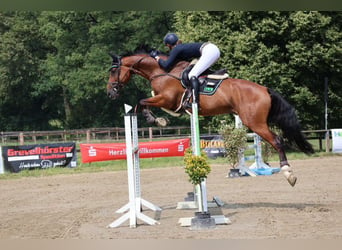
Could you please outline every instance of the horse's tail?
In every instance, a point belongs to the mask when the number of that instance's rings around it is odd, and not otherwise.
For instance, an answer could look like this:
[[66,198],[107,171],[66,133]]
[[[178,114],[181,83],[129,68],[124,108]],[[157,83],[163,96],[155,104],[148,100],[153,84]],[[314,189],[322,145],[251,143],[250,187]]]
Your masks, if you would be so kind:
[[295,110],[288,102],[272,89],[267,89],[271,97],[271,107],[270,111],[268,115],[268,122],[277,126],[282,130],[284,138],[287,138],[290,143],[295,143],[301,151],[307,154],[311,154],[314,153],[313,147],[307,140],[301,131],[301,126],[298,120],[296,115]]

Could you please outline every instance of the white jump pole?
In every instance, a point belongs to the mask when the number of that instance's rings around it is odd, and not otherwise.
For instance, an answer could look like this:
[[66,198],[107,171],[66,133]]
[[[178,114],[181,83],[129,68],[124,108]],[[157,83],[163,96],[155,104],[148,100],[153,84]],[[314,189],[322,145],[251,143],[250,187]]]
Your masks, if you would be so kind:
[[[253,177],[257,176],[254,172],[249,169],[245,164],[244,150],[240,149],[238,154],[239,160],[238,167],[240,171],[240,173],[245,174],[243,173],[248,173],[249,175]],[[239,116],[238,115],[234,115],[235,119],[235,128],[242,128],[243,124]]]
[[[250,149],[254,148],[254,155],[250,156],[245,156],[245,151],[244,149],[239,152],[239,160],[238,167],[242,176],[246,173],[253,177],[257,176],[257,174],[253,171],[261,169],[270,169],[271,167],[264,163],[262,155],[262,144],[261,146],[262,139],[258,134],[254,133],[250,133],[246,135],[249,137],[253,137],[253,145],[249,145],[248,148]],[[241,120],[239,116],[235,115],[235,128],[242,128],[243,125]],[[249,167],[247,167],[245,161],[247,160],[254,160],[254,163]],[[273,169],[274,173],[279,171],[274,168]]]
[[[192,103],[191,125],[191,135],[192,149],[193,153],[196,157],[201,155],[200,144],[200,134],[198,116],[198,104],[196,103]],[[199,212],[208,212],[207,196],[206,189],[206,180],[204,179],[200,184],[196,185],[196,193],[198,204]]]
[[262,143],[261,145],[262,140],[260,136],[255,133],[254,132],[254,137],[255,155],[255,160],[253,164],[248,168],[253,169],[259,169],[261,168],[266,169],[271,167],[264,163],[262,156]]
[[[199,214],[205,214],[205,216],[194,217],[180,218],[179,223],[183,226],[191,226],[192,229],[202,229],[213,228],[217,224],[229,224],[232,222],[223,215],[217,215],[211,216],[208,210],[207,192],[206,185],[206,180],[204,179],[201,183],[195,186],[195,204],[197,201],[197,206]],[[200,134],[198,116],[198,103],[192,102],[192,112],[190,116],[191,128],[191,137],[192,151],[194,155],[199,156],[201,155],[200,144]],[[210,205],[215,203],[216,207],[219,200],[219,197],[214,197],[215,202],[208,203]],[[193,207],[188,207],[184,206],[184,208],[195,208]],[[181,208],[180,203],[177,208]]]
[[129,201],[130,202],[115,212],[120,213],[128,212],[110,224],[109,227],[114,228],[119,226],[128,219],[130,228],[135,228],[137,224],[137,219],[139,219],[150,225],[159,224],[159,222],[147,216],[142,213],[142,205],[154,211],[160,212],[162,209],[141,198],[140,176],[139,153],[138,139],[137,118],[136,114],[129,114],[129,111],[133,108],[125,103],[125,115],[124,119],[125,125],[126,152],[127,160],[128,188],[129,194]]
[[[213,202],[208,202],[207,198],[206,185],[206,180],[204,180],[199,184],[194,186],[194,196],[192,201],[188,201],[178,202],[177,209],[199,209],[199,212],[208,212],[208,207],[217,207],[217,202],[219,202],[219,197],[213,197],[215,198]],[[198,103],[192,103],[192,112],[187,113],[190,115],[191,138],[192,154],[197,156],[201,156],[200,137],[199,123],[198,114]]]
[[2,148],[0,145],[0,174],[4,174],[5,172],[3,163],[2,152]]

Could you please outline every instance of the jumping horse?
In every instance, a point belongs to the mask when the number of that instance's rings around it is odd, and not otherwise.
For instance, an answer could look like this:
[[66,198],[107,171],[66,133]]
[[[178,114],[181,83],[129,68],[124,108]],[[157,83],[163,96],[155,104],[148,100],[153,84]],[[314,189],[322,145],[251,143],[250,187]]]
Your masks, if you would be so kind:
[[[248,80],[228,78],[221,82],[215,93],[211,95],[200,95],[200,102],[199,115],[206,116],[210,116],[222,114],[238,114],[244,125],[260,136],[274,147],[279,155],[281,171],[288,181],[291,186],[295,185],[297,178],[289,164],[285,153],[283,137],[287,139],[289,143],[293,143],[302,151],[308,155],[314,152],[312,146],[306,139],[302,133],[300,124],[296,116],[294,108],[282,97],[277,93],[271,89]],[[154,93],[152,97],[140,100],[139,104],[143,114],[149,122],[156,122],[155,118],[150,112],[149,107],[156,107],[167,110],[180,112],[185,90],[181,83],[181,75],[184,70],[190,63],[183,61],[177,63],[171,71],[167,72],[160,68],[156,60],[149,56],[146,50],[141,52],[135,52],[121,57],[117,55],[111,54],[113,60],[110,70],[110,76],[107,85],[107,93],[110,99],[116,99],[119,95],[120,90],[129,82],[132,74],[137,74],[149,80],[152,89]],[[269,129],[269,124],[275,125],[281,129],[283,134],[282,137],[277,135]]]

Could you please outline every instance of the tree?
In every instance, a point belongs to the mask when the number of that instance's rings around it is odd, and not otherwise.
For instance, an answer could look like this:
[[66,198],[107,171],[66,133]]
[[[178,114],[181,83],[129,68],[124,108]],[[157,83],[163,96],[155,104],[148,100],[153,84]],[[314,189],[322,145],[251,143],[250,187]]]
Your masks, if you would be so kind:
[[[91,126],[122,125],[122,119],[118,119],[123,116],[123,103],[136,104],[139,97],[146,95],[146,87],[138,88],[132,84],[121,94],[122,98],[114,103],[105,96],[105,88],[108,77],[107,72],[111,63],[108,52],[114,52],[120,55],[126,51],[132,51],[141,44],[147,42],[156,43],[158,32],[165,32],[169,18],[173,17],[167,12],[154,13],[148,12],[101,12],[95,11],[93,12],[43,12],[40,18],[41,30],[53,49],[53,53],[49,54],[46,62],[43,67],[46,74],[44,81],[44,87],[39,87],[42,92],[58,93],[57,98],[58,105],[64,107],[61,118],[65,127],[74,128]],[[135,85],[140,86],[144,83],[142,79],[134,78]]]
[[49,119],[49,113],[45,113],[48,108],[44,105],[45,101],[45,96],[37,96],[33,87],[33,83],[37,82],[42,73],[39,67],[40,63],[45,59],[46,49],[46,45],[39,32],[37,20],[38,13],[34,12],[5,12],[0,14],[0,34],[1,38],[0,47],[0,122],[2,130],[23,130],[31,128],[40,129],[46,129],[47,120]]
[[340,126],[342,118],[342,112],[340,108],[342,105],[342,92],[339,86],[341,81],[341,59],[341,45],[342,41],[341,28],[341,18],[342,16],[340,12],[294,12],[289,15],[291,27],[290,36],[290,40],[287,44],[289,69],[294,72],[293,79],[297,84],[293,95],[293,99],[305,120],[310,122],[316,128],[324,128],[324,78],[328,77],[330,84],[330,97],[336,105],[330,106],[330,113],[335,113],[330,118],[330,127]]
[[[254,81],[278,91],[296,108],[305,128],[324,128],[324,80],[327,76],[329,83],[329,127],[339,127],[342,120],[341,66],[341,12],[296,11],[290,12],[268,11],[249,12],[241,11],[179,11],[175,12],[163,11],[47,11],[40,12],[22,11],[20,12],[0,12],[0,121],[2,130],[33,130],[63,128],[79,128],[101,126],[122,126],[123,104],[135,105],[141,99],[151,95],[149,83],[141,77],[133,77],[130,84],[123,91],[119,99],[113,102],[106,97],[106,85],[111,59],[107,52],[113,52],[122,55],[143,44],[147,44],[164,52],[162,39],[168,31],[177,32],[184,42],[197,41],[212,41],[221,48],[221,58],[213,68],[227,68],[231,77],[242,78]],[[201,118],[202,127],[217,126],[222,116]],[[189,124],[186,116],[174,119],[169,117],[173,125]],[[166,115],[162,110],[154,110],[157,115]],[[141,126],[148,125],[142,120]]]
[[[175,14],[176,23],[175,28],[185,42],[194,41],[211,41],[217,44],[221,50],[221,57],[216,67],[226,67],[232,77],[242,78],[257,82],[265,86],[270,87],[281,93],[297,110],[299,116],[306,128],[323,128],[324,114],[323,95],[324,77],[328,77],[331,81],[329,96],[337,106],[341,108],[341,89],[336,87],[341,80],[341,12],[335,12],[302,11],[290,12],[267,11],[249,12],[238,11],[216,12],[208,12],[204,11],[184,12],[180,11]],[[330,126],[341,124],[342,112],[332,105],[330,111],[335,113],[330,122]]]

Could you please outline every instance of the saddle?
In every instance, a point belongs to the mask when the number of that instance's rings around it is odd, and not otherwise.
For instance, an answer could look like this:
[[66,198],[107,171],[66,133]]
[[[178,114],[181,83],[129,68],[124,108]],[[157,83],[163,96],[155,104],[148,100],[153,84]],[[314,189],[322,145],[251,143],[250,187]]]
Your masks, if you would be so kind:
[[[215,71],[209,69],[204,72],[198,77],[200,84],[200,94],[209,95],[213,95],[223,80],[229,78],[229,76],[226,69],[222,69]],[[190,85],[188,75],[194,65],[190,65],[182,72],[181,83],[184,88],[188,88],[186,87]]]

